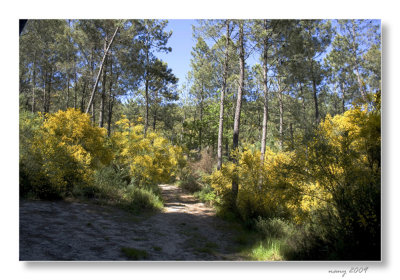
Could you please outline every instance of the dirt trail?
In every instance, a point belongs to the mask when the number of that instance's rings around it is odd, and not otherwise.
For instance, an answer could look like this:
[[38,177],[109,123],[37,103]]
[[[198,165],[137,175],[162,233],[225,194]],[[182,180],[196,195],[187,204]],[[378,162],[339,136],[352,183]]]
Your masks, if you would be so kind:
[[233,245],[234,234],[230,225],[216,217],[213,209],[198,201],[192,196],[183,192],[178,187],[170,185],[160,185],[165,204],[163,212],[152,215],[133,215],[124,211],[111,207],[83,203],[71,202],[20,201],[20,260],[128,260],[127,256],[120,250],[124,247],[144,250],[147,254],[145,260],[230,260],[237,259],[233,251]]

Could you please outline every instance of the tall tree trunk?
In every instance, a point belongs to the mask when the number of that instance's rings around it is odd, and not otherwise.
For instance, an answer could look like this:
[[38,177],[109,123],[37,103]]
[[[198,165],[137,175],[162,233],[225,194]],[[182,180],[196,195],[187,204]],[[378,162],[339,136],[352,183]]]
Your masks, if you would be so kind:
[[43,111],[45,114],[46,110],[46,106],[47,94],[46,90],[47,84],[47,73],[45,70],[43,78]]
[[106,57],[111,46],[118,31],[119,27],[117,27],[114,33],[106,50],[103,56],[103,58],[101,62],[99,71],[93,88],[91,95],[86,111],[86,113],[88,113],[91,107],[94,97],[102,71]]
[[70,86],[70,77],[68,72],[67,74],[67,89],[66,104],[66,110],[68,109],[69,103],[69,98],[70,94],[69,90]]
[[[269,95],[268,88],[268,43],[267,38],[264,39],[263,62],[263,89],[264,93],[263,102],[263,116],[262,127],[261,148],[261,164],[265,163],[264,162],[266,147],[267,128],[268,118],[268,93]],[[268,21],[264,20],[264,29],[267,29],[267,22]]]
[[43,77],[43,112],[47,111],[46,110],[46,78],[47,74],[48,73],[44,72]]
[[317,89],[316,80],[314,72],[314,66],[312,58],[308,58],[310,59],[310,67],[312,83],[313,90],[313,94],[315,113],[315,123],[318,124],[320,119],[319,110],[318,100]]
[[50,112],[51,96],[52,79],[53,75],[53,69],[51,66],[51,69],[49,79],[48,86],[47,103],[47,110],[48,114]]
[[[102,87],[102,91],[100,103],[99,122],[99,127],[103,127],[104,125],[105,105],[106,94],[106,90],[107,66],[107,55],[106,58],[104,60],[103,74]],[[105,38],[104,49],[104,53],[106,53],[107,49],[108,39],[107,34]]]
[[344,87],[345,89],[344,83],[341,84],[342,98],[342,113],[346,112],[345,111],[345,94]]
[[74,109],[78,108],[77,107],[77,86],[78,88],[77,81],[77,72],[75,67],[74,82]]
[[85,100],[86,93],[87,87],[88,82],[86,78],[84,78],[82,89],[81,101],[80,108],[81,112],[84,112]]
[[351,20],[352,26],[352,46],[354,54],[355,63],[355,67],[357,79],[359,87],[360,92],[364,102],[368,103],[367,95],[365,91],[364,87],[359,70],[359,67],[360,63],[357,55],[357,51],[356,44],[355,45],[356,39],[355,24],[354,20]]
[[33,65],[33,69],[32,86],[32,107],[31,109],[33,114],[35,111],[35,101],[36,103],[35,97],[36,81],[36,64],[35,66],[36,58],[36,54],[35,56]]
[[217,154],[217,170],[220,170],[222,166],[222,149],[223,133],[224,111],[224,102],[226,87],[228,71],[228,65],[229,45],[230,35],[229,24],[229,20],[226,20],[226,34],[225,53],[224,62],[223,77],[221,94],[220,99],[220,106],[219,127],[218,133]]
[[145,44],[146,48],[146,51],[145,56],[146,54],[145,67],[145,71],[144,75],[145,79],[145,105],[146,109],[145,114],[144,136],[145,137],[146,137],[147,131],[149,124],[149,78],[150,80],[149,73],[150,62],[149,55],[150,50],[149,39],[147,35]]
[[45,71],[44,76],[44,84],[43,101],[43,109],[44,113],[49,113],[50,109],[50,96],[51,84],[52,70],[51,68],[50,75],[48,75],[47,71]]
[[[239,21],[239,66],[240,70],[238,91],[236,107],[234,120],[233,139],[233,150],[237,150],[239,143],[239,138],[240,118],[242,99],[244,88],[244,70],[245,66],[244,57],[244,42],[243,21]],[[235,170],[232,182],[232,205],[235,209],[236,205],[236,201],[238,193],[238,177],[237,170]],[[237,159],[238,158],[234,157],[232,162],[236,165],[237,163]]]
[[318,124],[320,119],[319,108],[318,102],[317,91],[316,82],[314,78],[312,82],[313,84],[313,94],[315,110],[315,120],[316,124]]
[[91,104],[91,109],[92,121],[94,125],[96,123],[95,108],[95,100],[93,100]]
[[144,137],[146,137],[147,132],[149,124],[149,89],[149,83],[147,71],[146,69],[145,86],[145,103],[146,108],[145,117]]
[[200,116],[198,117],[200,117],[199,121],[200,119],[199,134],[199,151],[201,151],[202,147],[202,126],[203,126],[202,122],[203,118],[203,91],[201,95],[200,106]]
[[281,152],[283,149],[283,143],[284,133],[283,129],[284,123],[284,114],[283,99],[283,95],[282,90],[280,85],[281,83],[280,78],[278,81],[278,92],[279,110],[279,136],[280,134],[279,141],[279,145]]
[[157,130],[156,129],[157,114],[157,110],[158,112],[157,108],[154,108],[153,115],[153,131]]
[[[113,62],[111,57],[110,62],[110,74],[109,93],[108,112],[108,120],[107,126],[108,136],[112,135],[111,134],[111,127],[113,108],[115,98],[112,90],[113,84],[113,75],[112,68]],[[118,74],[116,77],[116,81],[118,81]]]

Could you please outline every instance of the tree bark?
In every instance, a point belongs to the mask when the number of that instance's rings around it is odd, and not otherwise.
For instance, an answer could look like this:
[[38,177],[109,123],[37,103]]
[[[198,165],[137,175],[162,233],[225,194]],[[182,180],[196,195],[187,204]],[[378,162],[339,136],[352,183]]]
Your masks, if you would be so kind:
[[74,82],[74,109],[78,108],[77,107],[77,86],[78,88],[77,81],[77,72],[75,67]]
[[[109,92],[108,112],[108,120],[107,126],[108,136],[112,135],[111,134],[111,126],[112,118],[113,108],[115,97],[112,91],[113,83],[112,73],[112,68],[113,62],[111,58],[110,63],[110,75]],[[116,81],[118,81],[118,74],[116,77]]]
[[[263,89],[264,93],[263,102],[263,116],[262,127],[261,148],[261,165],[263,165],[265,156],[266,146],[267,129],[268,117],[268,93],[269,95],[268,88],[268,41],[266,37],[264,40],[263,61]],[[264,22],[264,29],[267,29],[267,23],[265,19]]]
[[146,41],[146,59],[145,64],[146,62],[145,69],[145,74],[144,72],[145,78],[145,103],[146,109],[145,116],[144,135],[144,137],[146,137],[147,131],[149,124],[149,67],[150,61],[149,57],[150,47],[150,40],[148,35],[147,34]]
[[49,113],[50,112],[51,96],[52,76],[53,78],[53,68],[51,68],[49,79],[48,86],[47,103],[47,111],[45,112]]
[[[99,127],[103,127],[104,125],[105,105],[106,94],[106,90],[107,66],[107,55],[106,58],[104,60],[104,67],[102,84],[102,91],[100,103],[99,122]],[[106,54],[107,49],[108,39],[106,34],[106,36],[104,46],[104,51]]]
[[319,110],[318,100],[317,89],[316,80],[313,67],[313,62],[312,58],[308,58],[310,59],[310,67],[312,82],[313,90],[313,94],[315,113],[315,120],[316,124],[318,124],[320,119]]
[[199,151],[201,151],[202,147],[202,129],[203,123],[202,125],[203,115],[203,92],[201,93],[200,106],[200,114],[199,118],[200,123],[199,130]]
[[[244,43],[243,20],[239,24],[239,66],[240,72],[239,79],[239,83],[235,113],[234,121],[233,138],[233,150],[237,150],[239,143],[240,116],[241,111],[242,97],[244,89],[244,69],[245,65],[244,58]],[[235,170],[232,182],[232,206],[235,207],[238,193],[238,177],[237,170]],[[234,157],[232,162],[236,165],[237,163],[237,159],[238,158]]]
[[36,80],[36,66],[35,64],[36,60],[36,56],[35,56],[33,65],[33,69],[32,86],[32,113],[36,112],[35,111],[35,96]]
[[91,104],[91,109],[92,121],[94,125],[96,121],[95,110],[95,102],[93,99],[93,102]]
[[47,81],[46,83],[47,77],[47,73],[45,70],[43,77],[43,111],[45,114],[46,110],[46,91]]
[[352,46],[354,54],[355,63],[355,67],[357,79],[359,87],[360,92],[364,102],[368,103],[367,95],[364,88],[359,70],[359,60],[357,56],[357,49],[355,44],[356,38],[355,25],[354,20],[351,20],[352,26]]
[[153,117],[153,131],[157,130],[156,129],[157,115],[157,110],[158,112],[157,108],[154,108]]
[[70,91],[69,93],[70,83],[70,77],[68,72],[67,74],[67,90],[66,105],[66,111],[68,108],[69,103],[69,99]]
[[281,152],[283,149],[283,142],[284,134],[283,130],[284,122],[284,115],[283,99],[283,95],[280,84],[281,82],[279,78],[278,83],[278,92],[279,110],[279,134],[280,136],[279,145]]
[[80,107],[81,112],[84,112],[85,98],[87,87],[88,82],[86,78],[84,78],[84,80],[82,88],[81,102]]
[[89,102],[86,110],[85,113],[88,113],[90,109],[93,102],[94,97],[102,71],[105,59],[111,46],[118,31],[119,27],[117,27],[114,33],[106,50],[103,56],[103,58],[101,62],[99,71],[93,88]]
[[222,166],[222,149],[223,133],[224,111],[224,102],[226,87],[228,70],[228,66],[229,44],[230,35],[229,24],[229,20],[226,20],[226,36],[225,53],[224,62],[223,77],[221,94],[220,99],[220,106],[219,127],[218,133],[217,154],[217,170],[220,170]]

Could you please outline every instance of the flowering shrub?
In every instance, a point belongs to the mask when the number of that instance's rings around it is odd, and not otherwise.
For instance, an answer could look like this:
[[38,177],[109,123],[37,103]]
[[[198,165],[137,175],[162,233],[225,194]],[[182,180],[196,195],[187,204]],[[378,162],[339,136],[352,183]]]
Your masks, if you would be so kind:
[[292,221],[297,224],[318,224],[318,238],[327,242],[335,243],[334,248],[338,249],[340,244],[346,244],[352,253],[351,245],[359,248],[358,244],[364,244],[366,248],[374,248],[369,252],[360,251],[356,254],[376,255],[380,252],[371,252],[379,249],[380,213],[380,112],[355,107],[343,114],[332,117],[328,115],[315,132],[314,138],[304,146],[298,145],[295,152],[277,152],[267,149],[263,165],[260,159],[260,152],[249,146],[233,154],[237,159],[237,164],[228,162],[210,176],[211,185],[216,195],[222,198],[222,204],[229,199],[233,179],[236,171],[239,179],[239,189],[236,201],[236,209],[244,221],[256,220],[259,216],[266,219],[281,218]]
[[170,181],[176,174],[180,165],[184,162],[183,154],[181,148],[170,144],[167,139],[154,132],[148,133],[144,138],[143,131],[143,126],[139,124],[134,124],[124,117],[117,122],[118,130],[112,135],[111,140],[113,149],[116,156],[116,162],[119,164],[129,166],[130,174],[135,183],[140,186],[144,186],[164,182]]
[[[49,193],[65,194],[71,192],[75,184],[92,185],[94,170],[102,165],[106,165],[111,161],[112,157],[111,151],[108,147],[106,141],[106,130],[92,125],[88,115],[74,109],[69,109],[66,111],[58,111],[57,113],[41,116],[43,123],[35,132],[30,143],[31,159],[37,164],[35,170],[30,169],[33,166],[26,168],[30,182],[35,192],[41,196],[45,196]],[[21,161],[26,162],[25,158],[21,157]]]

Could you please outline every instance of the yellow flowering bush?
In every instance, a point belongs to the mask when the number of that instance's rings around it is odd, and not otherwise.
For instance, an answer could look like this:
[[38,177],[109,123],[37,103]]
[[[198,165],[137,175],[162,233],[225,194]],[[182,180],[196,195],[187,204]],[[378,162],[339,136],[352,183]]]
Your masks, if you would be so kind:
[[106,130],[93,126],[88,115],[72,108],[65,111],[61,111],[43,116],[43,123],[35,134],[30,144],[35,161],[41,165],[40,170],[36,170],[36,174],[30,174],[30,180],[37,192],[46,195],[46,192],[62,194],[70,192],[76,183],[80,184],[91,185],[93,182],[94,169],[98,168],[102,165],[108,164],[112,158],[111,150],[107,147],[106,138]]
[[111,138],[113,148],[116,155],[116,160],[119,164],[129,166],[130,174],[135,183],[141,186],[163,182],[167,182],[176,175],[179,165],[184,161],[183,157],[182,148],[171,145],[168,140],[158,134],[153,132],[148,133],[144,138],[143,129],[143,125],[139,124],[135,124],[131,122],[123,116],[116,124],[118,128]]
[[235,152],[239,163],[236,165],[231,162],[224,164],[221,169],[214,172],[210,177],[211,186],[217,195],[224,197],[229,194],[232,186],[232,181],[235,170],[238,172],[239,186],[238,196],[236,201],[237,209],[244,220],[254,219],[260,216],[267,217],[284,216],[288,217],[294,215],[294,205],[296,205],[298,200],[298,191],[294,183],[296,179],[286,168],[290,165],[293,159],[293,153],[289,152],[279,152],[275,153],[271,149],[267,149],[265,156],[264,164],[261,164],[260,156],[260,152],[255,150],[251,147],[247,147],[241,152]]
[[239,188],[236,202],[237,210],[244,220],[254,219],[259,216],[268,219],[276,217],[288,219],[298,224],[307,223],[311,221],[328,221],[330,231],[346,235],[351,234],[360,238],[367,236],[371,240],[379,233],[380,193],[380,113],[361,108],[354,108],[342,114],[332,117],[328,115],[318,128],[313,139],[305,146],[299,146],[295,152],[277,152],[267,149],[264,161],[261,165],[260,152],[251,147],[246,147],[240,152],[236,152],[233,156],[237,157],[237,164],[230,162],[224,164],[220,170],[213,173],[210,177],[211,185],[216,195],[223,198],[230,194],[232,186],[232,180],[236,171],[239,179]]

